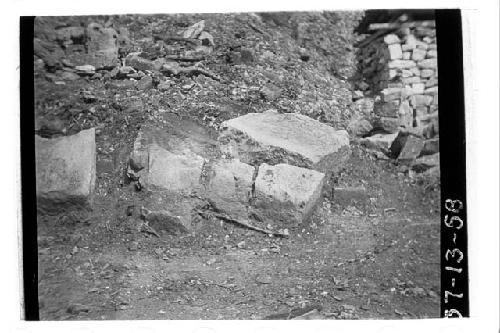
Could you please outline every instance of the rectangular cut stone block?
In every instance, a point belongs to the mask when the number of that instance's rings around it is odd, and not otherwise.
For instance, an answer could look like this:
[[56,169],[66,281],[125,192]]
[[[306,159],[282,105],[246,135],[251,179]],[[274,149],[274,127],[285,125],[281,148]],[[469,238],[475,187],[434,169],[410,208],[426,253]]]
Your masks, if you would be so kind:
[[264,162],[270,164],[286,163],[297,166],[309,168],[324,172],[328,172],[343,164],[349,151],[349,138],[346,130],[337,130],[325,124],[304,115],[292,113],[279,113],[273,109],[262,113],[250,113],[243,116],[226,121],[221,125],[224,129],[219,138],[222,145],[222,150],[246,163],[258,165]]
[[192,153],[188,153],[181,155],[174,154],[166,150],[155,144],[149,145],[149,164],[148,173],[145,177],[145,184],[154,186],[176,192],[189,192],[200,188],[200,178],[203,165],[205,161],[202,157]]
[[426,69],[436,69],[437,67],[437,58],[428,58],[430,59],[425,59],[420,61],[417,63],[418,67]]
[[418,48],[417,48],[413,50],[412,56],[412,60],[417,61],[423,60],[424,59],[426,55],[426,51]]
[[413,67],[417,65],[416,64],[414,61],[410,60],[403,60],[397,59],[399,60],[391,60],[388,64],[389,68],[391,69],[395,68],[404,69],[408,69]]
[[432,96],[424,95],[412,95],[410,99],[411,104],[413,107],[426,106],[430,105],[430,102],[431,104],[433,98]]
[[433,76],[434,72],[434,70],[430,69],[423,69],[421,72],[421,77],[424,78],[428,78]]
[[83,207],[90,208],[92,203],[95,181],[96,158],[95,151],[95,129],[84,130],[75,135],[51,139],[46,139],[35,135],[36,175],[36,190],[38,210],[42,212],[57,212],[66,208]]
[[403,55],[400,43],[393,43],[395,44],[388,45],[388,47],[390,55],[390,59],[394,60],[395,59],[400,59],[404,56]]
[[300,216],[303,221],[307,219],[320,199],[322,190],[325,180],[325,175],[319,172],[285,164],[279,164],[272,166],[264,163],[259,168],[257,177],[255,181],[255,194],[258,198],[260,196],[269,197],[283,203],[291,203]]

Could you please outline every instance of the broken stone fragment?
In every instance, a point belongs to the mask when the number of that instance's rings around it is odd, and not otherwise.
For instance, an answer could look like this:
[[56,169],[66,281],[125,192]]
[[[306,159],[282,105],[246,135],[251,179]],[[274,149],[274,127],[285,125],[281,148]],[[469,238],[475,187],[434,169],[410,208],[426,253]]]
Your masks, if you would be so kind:
[[132,67],[136,70],[145,71],[147,70],[152,71],[157,70],[157,66],[153,63],[153,61],[143,58],[140,56],[141,52],[136,52],[128,55],[125,59],[125,65],[128,66]]
[[181,216],[177,216],[166,210],[150,211],[144,208],[141,208],[141,218],[145,220],[151,228],[161,236],[164,233],[172,235],[178,235],[185,234],[189,232],[189,225],[185,222],[183,222]]
[[421,137],[405,132],[401,131],[396,138],[392,144],[390,149],[391,153],[391,157],[396,158],[401,161],[409,161],[413,160],[418,156],[419,156],[424,146],[424,141]]
[[417,172],[423,172],[434,167],[439,167],[440,160],[439,156],[440,157],[439,153],[436,153],[431,155],[427,155],[417,158],[412,165],[412,169],[416,171]]
[[401,42],[399,38],[396,34],[387,34],[384,38],[384,42],[389,45]]
[[92,208],[95,179],[96,160],[95,149],[95,129],[91,128],[80,132],[75,135],[51,139],[46,139],[35,135],[36,173],[36,183],[37,205],[38,210],[42,212],[53,213],[73,208]]
[[95,74],[95,67],[91,65],[82,65],[80,66],[76,66],[75,69],[77,74],[84,76],[90,76]]
[[219,138],[222,150],[231,156],[251,165],[258,165],[264,162],[273,164],[286,163],[297,166],[309,168],[324,172],[329,172],[341,166],[347,157],[349,149],[349,138],[346,130],[337,130],[325,124],[304,115],[292,113],[279,113],[275,110],[269,110],[262,113],[251,113],[227,121],[222,124],[223,131]]
[[399,133],[394,133],[392,134],[376,134],[370,137],[367,137],[360,140],[360,144],[368,148],[373,149],[379,150],[385,153],[388,152],[388,151],[392,144],[398,134]]
[[431,155],[436,153],[439,152],[439,139],[437,136],[436,138],[432,138],[425,141],[424,146],[421,153],[423,155]]
[[257,177],[255,181],[255,196],[258,198],[270,198],[279,202],[291,204],[298,214],[300,220],[304,221],[309,217],[315,206],[320,200],[323,187],[325,180],[325,175],[319,172],[285,164],[278,164],[273,166],[263,163],[259,168]]
[[202,41],[202,45],[207,46],[214,46],[214,40],[213,36],[209,33],[205,31],[202,31],[199,36],[198,39]]
[[186,29],[183,33],[183,38],[193,39],[194,38],[199,38],[197,37],[201,34],[205,27],[205,21],[203,20],[200,21],[192,25]]

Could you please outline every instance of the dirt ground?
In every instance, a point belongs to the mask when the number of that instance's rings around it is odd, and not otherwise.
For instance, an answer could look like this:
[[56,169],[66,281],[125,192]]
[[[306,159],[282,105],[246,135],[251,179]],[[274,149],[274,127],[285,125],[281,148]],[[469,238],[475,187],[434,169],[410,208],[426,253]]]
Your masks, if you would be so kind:
[[[46,137],[74,134],[84,128],[96,127],[97,177],[93,212],[37,216],[40,320],[157,319],[285,319],[295,317],[315,309],[312,319],[420,318],[439,317],[440,302],[439,221],[439,189],[388,159],[380,159],[352,141],[352,154],[338,180],[337,187],[366,189],[354,195],[337,192],[322,201],[309,221],[300,225],[287,225],[289,236],[278,238],[238,227],[213,218],[193,217],[193,232],[183,236],[165,235],[159,238],[142,231],[138,210],[141,206],[161,208],[164,202],[182,209],[200,203],[148,191],[138,191],[125,180],[124,172],[133,143],[139,129],[145,125],[164,126],[168,115],[174,114],[184,119],[186,127],[194,122],[209,132],[216,132],[222,121],[247,113],[275,108],[281,111],[301,112],[338,128],[344,128],[352,114],[350,85],[344,77],[351,64],[349,58],[326,52],[325,48],[336,45],[345,52],[353,42],[349,33],[337,40],[327,40],[338,31],[348,31],[341,19],[331,29],[318,32],[301,44],[295,40],[292,28],[272,20],[256,21],[254,16],[219,16],[203,16],[216,39],[214,51],[205,61],[207,68],[222,77],[220,83],[204,76],[158,78],[171,84],[167,90],[136,89],[132,80],[109,79],[105,76],[61,82],[57,73],[47,73],[45,69],[35,69],[36,123]],[[131,50],[139,48],[150,55],[155,52],[150,30],[183,29],[201,18],[194,16],[140,17],[114,17],[114,24],[129,28]],[[233,54],[240,46],[255,51],[252,63],[235,65],[227,62],[226,54]],[[258,89],[267,84],[279,86],[282,93],[277,99],[269,100],[261,96]],[[310,59],[299,55],[306,49],[310,52]],[[320,45],[306,44],[312,41],[322,41]]]

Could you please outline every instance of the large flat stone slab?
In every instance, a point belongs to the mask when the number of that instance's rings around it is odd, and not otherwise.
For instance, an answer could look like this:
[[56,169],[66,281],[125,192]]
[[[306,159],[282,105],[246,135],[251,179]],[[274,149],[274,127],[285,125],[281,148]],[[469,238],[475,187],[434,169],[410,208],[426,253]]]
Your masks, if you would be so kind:
[[95,182],[96,159],[95,148],[95,129],[84,130],[75,135],[51,139],[46,139],[35,135],[36,165],[36,189],[38,210],[44,212],[56,212],[70,208],[90,208],[92,204]]
[[273,109],[262,113],[251,113],[227,121],[222,124],[223,130],[219,138],[222,144],[222,150],[248,164],[257,165],[264,163],[273,164],[284,163],[316,170],[323,172],[328,172],[342,164],[348,155],[349,139],[347,131],[343,130],[337,130],[325,124],[304,115],[293,113],[279,113]]
[[302,168],[285,164],[280,164],[272,166],[264,163],[259,168],[257,177],[255,181],[255,196],[266,199],[275,200],[285,204],[291,204],[289,207],[293,208],[298,214],[300,220],[304,221],[309,217],[321,197],[322,189],[326,179],[325,174],[317,171]]

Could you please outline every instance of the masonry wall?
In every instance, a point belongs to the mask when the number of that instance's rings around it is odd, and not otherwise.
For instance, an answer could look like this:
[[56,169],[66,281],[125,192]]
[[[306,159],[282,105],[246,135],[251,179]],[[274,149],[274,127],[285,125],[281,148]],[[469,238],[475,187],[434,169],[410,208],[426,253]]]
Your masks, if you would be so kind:
[[437,135],[439,131],[437,119],[438,109],[438,90],[437,49],[435,25],[433,21],[426,21],[419,24],[415,22],[390,33],[380,36],[359,49],[358,57],[359,61],[358,68],[363,80],[358,86],[366,96],[374,97],[375,101],[373,125],[393,134],[402,128],[412,129],[426,138],[431,138]]

